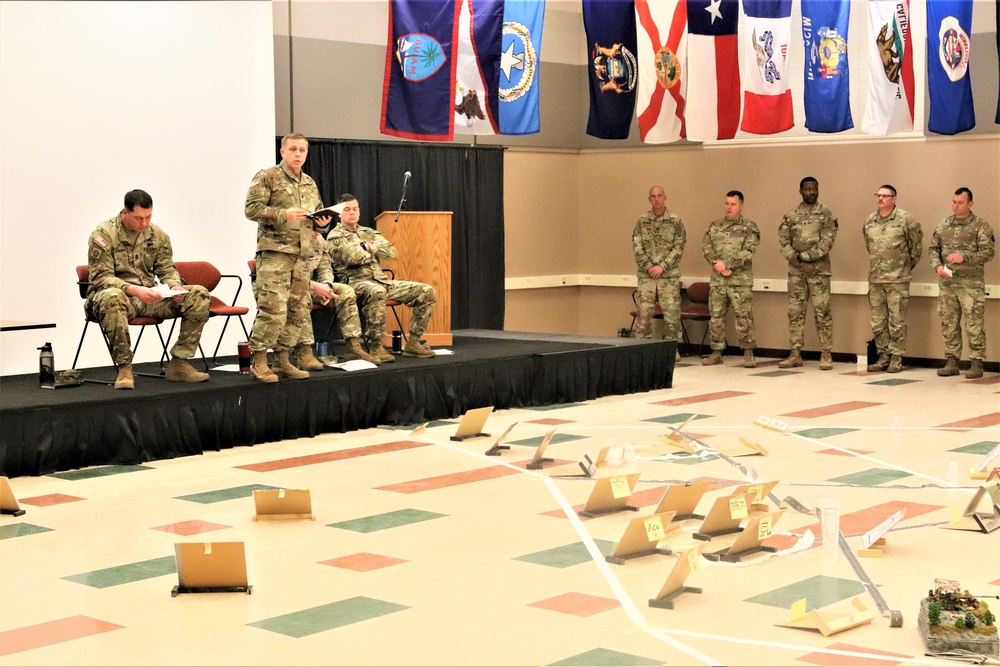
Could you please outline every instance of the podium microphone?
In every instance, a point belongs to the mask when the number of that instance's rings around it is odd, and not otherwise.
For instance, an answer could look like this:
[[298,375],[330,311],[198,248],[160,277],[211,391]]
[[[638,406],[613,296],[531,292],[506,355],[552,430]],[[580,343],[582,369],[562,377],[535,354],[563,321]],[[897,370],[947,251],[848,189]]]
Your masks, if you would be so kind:
[[398,222],[399,217],[402,207],[406,200],[406,192],[409,181],[411,177],[411,172],[407,170],[404,174],[404,178],[402,194],[400,202],[393,222]]

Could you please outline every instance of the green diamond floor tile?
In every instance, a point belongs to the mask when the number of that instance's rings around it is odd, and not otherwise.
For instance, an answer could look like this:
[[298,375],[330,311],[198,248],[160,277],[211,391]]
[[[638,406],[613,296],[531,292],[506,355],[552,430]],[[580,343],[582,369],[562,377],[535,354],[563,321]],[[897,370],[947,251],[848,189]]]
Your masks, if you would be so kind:
[[176,499],[204,504],[209,504],[243,498],[253,497],[253,490],[272,490],[280,488],[271,486],[259,484],[248,485],[228,488],[176,497]]
[[[404,425],[382,425],[377,428],[382,429],[398,431],[411,431],[422,424],[406,424]],[[426,428],[432,428],[447,425],[454,425],[460,422],[457,420],[433,420],[426,423]]]
[[859,581],[844,579],[822,575],[816,576],[763,593],[746,599],[745,601],[785,609],[790,608],[793,603],[804,597],[807,598],[807,611],[829,605],[865,593],[865,588]]
[[107,466],[97,467],[80,470],[56,473],[50,474],[49,476],[65,480],[75,481],[148,470],[156,470],[152,467],[139,465],[124,465],[122,466]]
[[96,588],[105,588],[168,575],[176,573],[175,556],[168,556],[159,558],[107,568],[65,577],[63,579]]
[[[549,446],[588,438],[591,436],[576,435],[568,433],[563,433],[557,432],[550,441]],[[507,444],[512,444],[533,447],[538,447],[544,439],[544,436],[540,436],[512,441],[507,441]]]
[[832,482],[862,486],[873,486],[900,479],[911,476],[910,474],[903,471],[887,469],[873,468],[829,479],[828,481]]
[[53,529],[28,523],[17,523],[15,524],[0,526],[0,540],[13,538],[52,531]]
[[360,596],[255,622],[248,625],[295,638],[299,638],[408,609],[407,606],[381,600]]
[[983,441],[959,447],[949,450],[952,452],[972,454],[983,456],[991,452],[1000,442],[996,441]]
[[[577,542],[513,558],[516,560],[560,569],[592,561],[591,557],[583,542]],[[602,555],[609,555],[614,552],[615,543],[610,541],[602,540],[594,540]]]
[[757,373],[752,373],[749,375],[756,377],[783,377],[783,376],[799,374],[801,371],[779,370],[772,370],[774,371],[769,371]]
[[429,520],[449,516],[444,514],[414,509],[405,509],[329,524],[327,526],[363,533],[369,533],[398,527]]
[[526,408],[526,409],[534,411],[548,411],[580,406],[585,404],[583,403],[566,403],[564,404],[558,404],[542,406],[534,406]]
[[620,666],[625,667],[633,666],[638,667],[660,665],[665,664],[661,661],[602,648],[597,648],[550,664],[551,667],[559,666],[574,667],[616,667]]
[[919,382],[919,380],[912,379],[893,378],[887,379],[865,383],[870,385],[891,386],[903,385],[911,383]]
[[713,454],[702,457],[694,455],[683,456],[677,455],[677,457],[665,462],[691,466],[710,461],[719,460],[719,456]]
[[678,413],[671,415],[643,420],[641,421],[668,424],[673,424],[682,423],[693,416],[696,418],[692,421],[714,417],[711,415],[703,414],[699,413],[695,416],[695,413]]
[[798,431],[794,431],[795,435],[809,438],[818,439],[839,435],[856,431],[859,429],[847,428],[811,428]]

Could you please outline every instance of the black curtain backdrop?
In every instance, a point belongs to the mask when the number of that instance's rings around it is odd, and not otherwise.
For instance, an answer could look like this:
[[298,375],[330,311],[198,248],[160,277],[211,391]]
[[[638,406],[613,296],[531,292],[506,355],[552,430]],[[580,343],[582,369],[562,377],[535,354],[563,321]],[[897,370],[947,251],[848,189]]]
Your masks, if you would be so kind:
[[453,211],[451,328],[503,329],[505,296],[504,281],[503,147],[444,146],[412,143],[350,141],[310,138],[309,155],[303,169],[316,181],[325,205],[334,204],[342,193],[349,192],[358,197],[361,211],[361,224],[374,227],[374,218],[383,211],[396,211],[399,206],[405,171],[411,171],[404,211]]

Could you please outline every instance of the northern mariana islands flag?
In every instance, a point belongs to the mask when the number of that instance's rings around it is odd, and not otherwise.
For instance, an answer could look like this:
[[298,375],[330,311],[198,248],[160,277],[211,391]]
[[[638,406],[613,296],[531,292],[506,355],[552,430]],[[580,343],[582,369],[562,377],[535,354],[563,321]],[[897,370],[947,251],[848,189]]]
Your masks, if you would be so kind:
[[499,125],[501,134],[510,135],[534,134],[540,132],[539,95],[539,77],[545,4],[545,0],[518,0],[505,2],[503,11],[502,44],[500,58],[499,96]]
[[833,133],[844,131],[855,127],[851,116],[848,53],[848,32],[850,13],[850,0],[802,0],[802,30],[805,52],[804,93],[805,127],[812,132]]

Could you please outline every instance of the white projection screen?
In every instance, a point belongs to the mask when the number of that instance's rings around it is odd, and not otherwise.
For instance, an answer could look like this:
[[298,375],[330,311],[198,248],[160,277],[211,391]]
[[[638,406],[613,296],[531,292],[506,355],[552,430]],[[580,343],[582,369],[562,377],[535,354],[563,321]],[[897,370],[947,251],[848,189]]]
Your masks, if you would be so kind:
[[[254,256],[256,228],[242,213],[247,187],[257,170],[274,163],[274,80],[272,7],[268,0],[221,2],[0,2],[0,249],[0,315],[1,319],[57,323],[54,329],[0,333],[0,375],[37,372],[39,347],[47,340],[54,344],[56,369],[70,368],[84,323],[82,304],[75,282],[75,266],[86,263],[86,243],[93,227],[121,211],[124,192],[141,187],[154,197],[153,221],[171,236],[175,260],[209,260],[225,274],[239,274],[245,283],[238,302],[250,308],[247,327],[255,315],[245,262]],[[91,324],[78,367],[107,366],[111,363],[98,329]],[[146,332],[135,361],[155,361],[160,355],[154,332]],[[232,320],[219,354],[234,354],[243,330]],[[209,356],[222,328],[221,318],[208,322],[201,341]],[[224,280],[218,294],[228,302],[236,289],[233,281]]]

